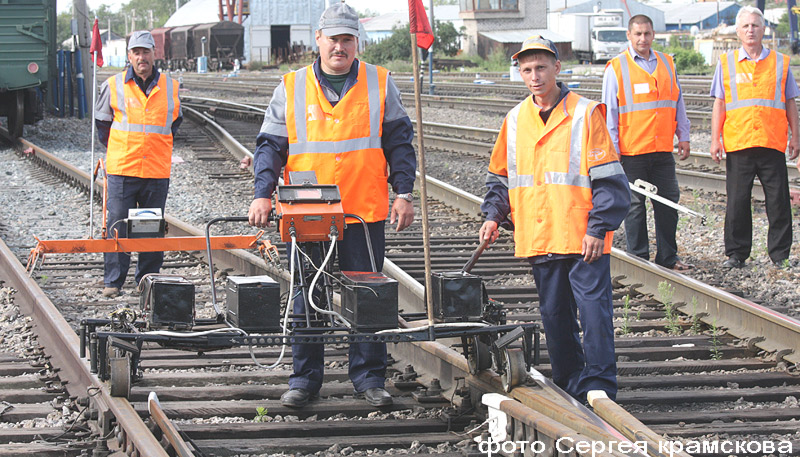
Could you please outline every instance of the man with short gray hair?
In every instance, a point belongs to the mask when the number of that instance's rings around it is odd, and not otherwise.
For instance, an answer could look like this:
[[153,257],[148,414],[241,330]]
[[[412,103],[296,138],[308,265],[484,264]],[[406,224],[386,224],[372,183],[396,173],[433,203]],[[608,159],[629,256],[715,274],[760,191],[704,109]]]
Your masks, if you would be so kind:
[[[789,57],[764,47],[762,43],[765,30],[763,13],[755,8],[746,5],[740,9],[736,19],[736,32],[742,44],[740,48],[721,55],[712,83],[711,96],[715,98],[712,116],[711,156],[718,163],[726,153],[726,175],[727,205],[724,232],[725,255],[729,258],[722,263],[723,268],[742,268],[751,253],[752,235],[751,192],[755,176],[759,177],[766,199],[766,209],[769,225],[767,244],[770,259],[777,268],[787,268],[792,239],[791,214],[785,151],[790,160],[795,159],[800,151],[800,140],[798,128],[798,112],[795,99],[800,92],[789,67]],[[787,135],[791,129],[791,140]]]
[[[160,208],[163,214],[168,191],[174,135],[182,121],[178,82],[158,71],[154,66],[154,39],[149,31],[134,31],[128,43],[128,59],[131,65],[127,70],[111,77],[102,84],[95,106],[95,121],[100,141],[107,147],[106,164],[108,199],[107,203],[109,236],[127,237],[127,226],[119,221],[128,217],[128,210],[138,208]],[[130,262],[130,253],[115,253],[104,254],[104,296],[111,298],[119,295],[126,278]],[[137,286],[144,275],[159,272],[163,261],[163,252],[141,252],[139,256],[135,276]]]

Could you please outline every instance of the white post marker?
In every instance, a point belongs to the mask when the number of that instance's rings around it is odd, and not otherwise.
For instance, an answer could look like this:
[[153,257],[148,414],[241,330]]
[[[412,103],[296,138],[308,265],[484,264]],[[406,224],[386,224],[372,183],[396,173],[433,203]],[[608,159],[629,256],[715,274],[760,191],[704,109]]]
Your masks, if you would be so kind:
[[656,186],[646,181],[638,179],[633,183],[629,183],[630,189],[653,200],[682,212],[701,218],[701,222],[704,226],[706,222],[706,216],[690,209],[684,206],[666,199],[656,194],[658,190]]

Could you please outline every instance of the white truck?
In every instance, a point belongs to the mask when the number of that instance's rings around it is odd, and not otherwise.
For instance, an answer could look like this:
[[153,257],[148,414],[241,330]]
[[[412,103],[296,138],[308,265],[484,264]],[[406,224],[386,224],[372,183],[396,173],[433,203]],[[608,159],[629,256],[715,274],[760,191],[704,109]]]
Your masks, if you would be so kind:
[[551,29],[564,36],[572,36],[572,48],[574,56],[580,61],[587,61],[591,63],[609,60],[625,50],[628,41],[626,36],[627,28],[623,26],[623,10],[602,10],[590,13],[563,14],[551,17],[555,23],[551,23]]

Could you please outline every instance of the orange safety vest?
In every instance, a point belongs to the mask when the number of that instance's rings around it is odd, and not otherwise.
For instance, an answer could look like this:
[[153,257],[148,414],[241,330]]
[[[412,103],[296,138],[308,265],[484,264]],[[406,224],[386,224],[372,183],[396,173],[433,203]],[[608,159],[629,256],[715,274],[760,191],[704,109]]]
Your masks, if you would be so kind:
[[157,84],[146,97],[132,78],[125,84],[125,73],[121,73],[108,79],[113,118],[108,141],[106,167],[108,174],[145,178],[169,178],[173,145],[172,124],[180,116],[179,83],[161,73]]
[[387,164],[381,144],[388,71],[384,68],[360,62],[356,84],[349,89],[335,106],[328,101],[311,66],[286,74],[283,78],[287,101],[294,101],[286,104],[286,121],[289,143],[289,154],[283,179],[288,182],[288,173],[295,171],[315,171],[318,183],[339,185],[344,213],[360,215],[367,223],[385,220],[388,214],[388,177]]
[[789,69],[789,57],[771,50],[766,58],[756,62],[746,59],[739,61],[739,50],[734,50],[720,56],[725,96],[725,121],[723,127],[723,144],[727,153],[753,147],[765,147],[784,152],[788,141],[788,127],[786,113],[785,86]]
[[[589,213],[593,206],[591,180],[624,174],[605,123],[604,106],[571,92],[553,110],[546,124],[540,119],[540,109],[533,102],[533,97],[528,97],[508,113],[492,153],[489,171],[507,179],[511,210],[511,218],[515,226],[515,256],[528,257],[549,254],[580,254],[588,225]],[[605,236],[604,253],[610,253],[613,233],[608,231]]]
[[657,58],[655,73],[651,74],[636,64],[628,49],[606,64],[612,66],[617,77],[618,89],[617,95],[619,110],[619,148],[622,155],[636,155],[673,150],[673,140],[677,126],[676,113],[680,93],[672,57],[651,49]]

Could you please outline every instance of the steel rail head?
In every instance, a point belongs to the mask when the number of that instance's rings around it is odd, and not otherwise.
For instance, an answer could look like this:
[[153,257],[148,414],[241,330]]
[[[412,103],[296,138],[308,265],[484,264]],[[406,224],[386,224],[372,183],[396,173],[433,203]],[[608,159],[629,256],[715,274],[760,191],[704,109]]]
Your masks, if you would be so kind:
[[102,425],[110,423],[110,415],[116,417],[118,423],[125,431],[133,446],[141,455],[154,456],[167,456],[167,454],[142,421],[131,404],[127,400],[111,397],[109,390],[91,373],[88,364],[79,357],[79,339],[77,335],[54,305],[25,270],[4,242],[0,239],[0,278],[16,290],[15,300],[22,312],[32,317],[37,338],[51,357],[50,362],[60,370],[59,375],[66,384],[68,392],[74,396],[86,396],[91,388],[99,393],[89,396],[101,418],[101,429],[107,432]]
[[[663,443],[668,440],[653,431],[637,419],[614,401],[610,399],[604,391],[600,390],[597,390],[588,392],[587,399],[590,405],[597,414],[620,431],[629,439],[634,441],[647,443],[648,454],[654,457],[692,457],[687,453],[682,451],[677,451],[668,453],[660,452],[660,450],[665,448]],[[674,448],[673,446],[669,446],[671,452]]]

